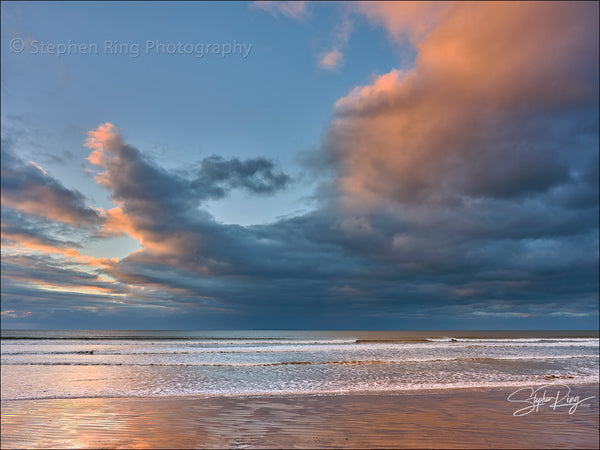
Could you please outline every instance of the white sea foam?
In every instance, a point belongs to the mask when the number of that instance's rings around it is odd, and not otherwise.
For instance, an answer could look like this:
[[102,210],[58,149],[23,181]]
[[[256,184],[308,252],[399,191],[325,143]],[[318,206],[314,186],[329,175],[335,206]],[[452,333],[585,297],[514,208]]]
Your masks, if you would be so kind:
[[218,337],[170,335],[157,338],[149,331],[129,339],[116,333],[104,332],[99,340],[81,332],[55,333],[52,338],[38,338],[2,339],[2,398],[51,398],[200,395],[318,394],[473,387],[497,387],[565,380],[569,383],[598,382],[599,340],[595,337],[556,337],[544,332],[538,336],[500,338],[491,334],[472,338],[401,333],[347,335],[300,337],[296,334],[274,336],[228,337],[225,333]]

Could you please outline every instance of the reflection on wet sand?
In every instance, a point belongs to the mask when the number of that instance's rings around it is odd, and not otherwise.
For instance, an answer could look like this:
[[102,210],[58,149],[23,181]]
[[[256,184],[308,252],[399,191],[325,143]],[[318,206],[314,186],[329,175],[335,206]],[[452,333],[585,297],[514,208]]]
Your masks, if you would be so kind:
[[505,401],[512,389],[480,390],[459,390],[381,395],[186,398],[134,398],[2,401],[2,448],[217,448],[315,448],[332,447],[355,448],[528,448],[598,448],[598,386],[573,386],[578,395],[597,397],[571,415],[565,410],[554,411],[547,409],[522,417],[512,416],[516,405]]

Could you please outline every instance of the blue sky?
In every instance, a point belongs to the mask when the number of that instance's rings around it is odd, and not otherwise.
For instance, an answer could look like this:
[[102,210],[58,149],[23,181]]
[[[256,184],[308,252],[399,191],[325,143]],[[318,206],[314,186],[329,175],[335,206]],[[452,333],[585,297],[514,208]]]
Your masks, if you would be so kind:
[[[2,327],[179,328],[347,328],[380,329],[597,328],[598,314],[598,4],[543,3],[510,5],[487,3],[478,6],[458,3],[116,2],[2,2]],[[242,50],[225,55],[222,50],[237,43]],[[208,43],[215,53],[197,58]]]
[[[300,175],[296,160],[301,152],[314,150],[324,132],[334,103],[355,85],[368,82],[370,77],[386,72],[397,65],[400,49],[392,47],[381,33],[360,22],[361,38],[348,56],[343,70],[332,72],[318,68],[319,55],[336,39],[334,31],[341,7],[334,4],[314,5],[316,14],[296,20],[273,16],[246,3],[127,3],[36,3],[20,4],[8,2],[5,6],[3,43],[5,56],[3,110],[9,115],[27,118],[28,125],[53,134],[62,133],[56,145],[65,145],[65,136],[76,163],[82,162],[87,155],[81,148],[87,131],[106,121],[118,123],[127,136],[171,168],[184,167],[194,161],[215,153],[224,156],[264,156],[275,159],[286,169]],[[240,198],[231,204],[212,206],[217,217],[224,221],[245,224],[269,221],[280,215],[302,209],[304,205],[293,206],[294,201],[310,194],[310,187],[298,183],[295,190],[256,205],[264,212],[259,215],[244,207],[246,198]],[[165,55],[149,49],[148,41],[161,43],[218,44],[242,43],[250,49],[246,58],[239,55],[196,57],[192,55]],[[48,43],[97,44],[97,55],[39,55],[28,49],[20,53],[10,52],[8,45],[14,36]],[[43,166],[85,193],[97,187],[78,178],[70,180],[79,170],[49,161]],[[103,192],[96,192],[94,199],[102,205]],[[118,54],[129,51],[131,56]]]

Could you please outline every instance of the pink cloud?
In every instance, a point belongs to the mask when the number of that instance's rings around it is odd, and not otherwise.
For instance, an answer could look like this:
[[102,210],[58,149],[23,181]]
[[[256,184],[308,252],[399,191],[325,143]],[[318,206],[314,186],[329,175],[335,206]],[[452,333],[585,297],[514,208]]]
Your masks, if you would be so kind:
[[319,61],[319,66],[327,70],[335,70],[339,68],[343,62],[343,54],[336,47],[330,51],[324,54]]
[[407,38],[415,44],[424,38],[427,34],[436,24],[449,2],[405,1],[362,1],[348,4],[351,8],[366,16],[372,22],[383,26],[390,34],[394,40],[401,42]]
[[336,103],[336,117],[327,140],[340,168],[339,186],[347,204],[373,205],[390,199],[408,203],[440,201],[450,194],[506,196],[525,190],[544,190],[568,176],[549,135],[556,130],[550,123],[532,121],[544,112],[573,107],[594,97],[597,91],[598,55],[598,3],[555,2],[453,3],[440,5],[429,3],[367,3],[356,6],[373,23],[384,26],[395,39],[408,35],[418,51],[414,67],[408,71],[394,70],[377,78],[372,84],[356,88]]

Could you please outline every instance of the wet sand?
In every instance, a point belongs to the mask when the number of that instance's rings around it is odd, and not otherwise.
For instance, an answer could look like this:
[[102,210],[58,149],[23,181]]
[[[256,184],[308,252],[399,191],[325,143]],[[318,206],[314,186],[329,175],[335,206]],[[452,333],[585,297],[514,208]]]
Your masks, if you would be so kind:
[[571,392],[581,398],[592,396],[597,397],[585,402],[571,416],[566,408],[553,410],[546,406],[525,416],[513,417],[513,412],[527,404],[508,403],[507,397],[518,388],[487,389],[458,389],[439,391],[357,395],[183,398],[121,398],[32,400],[2,401],[1,448],[348,448],[599,448],[598,385],[574,385]]

